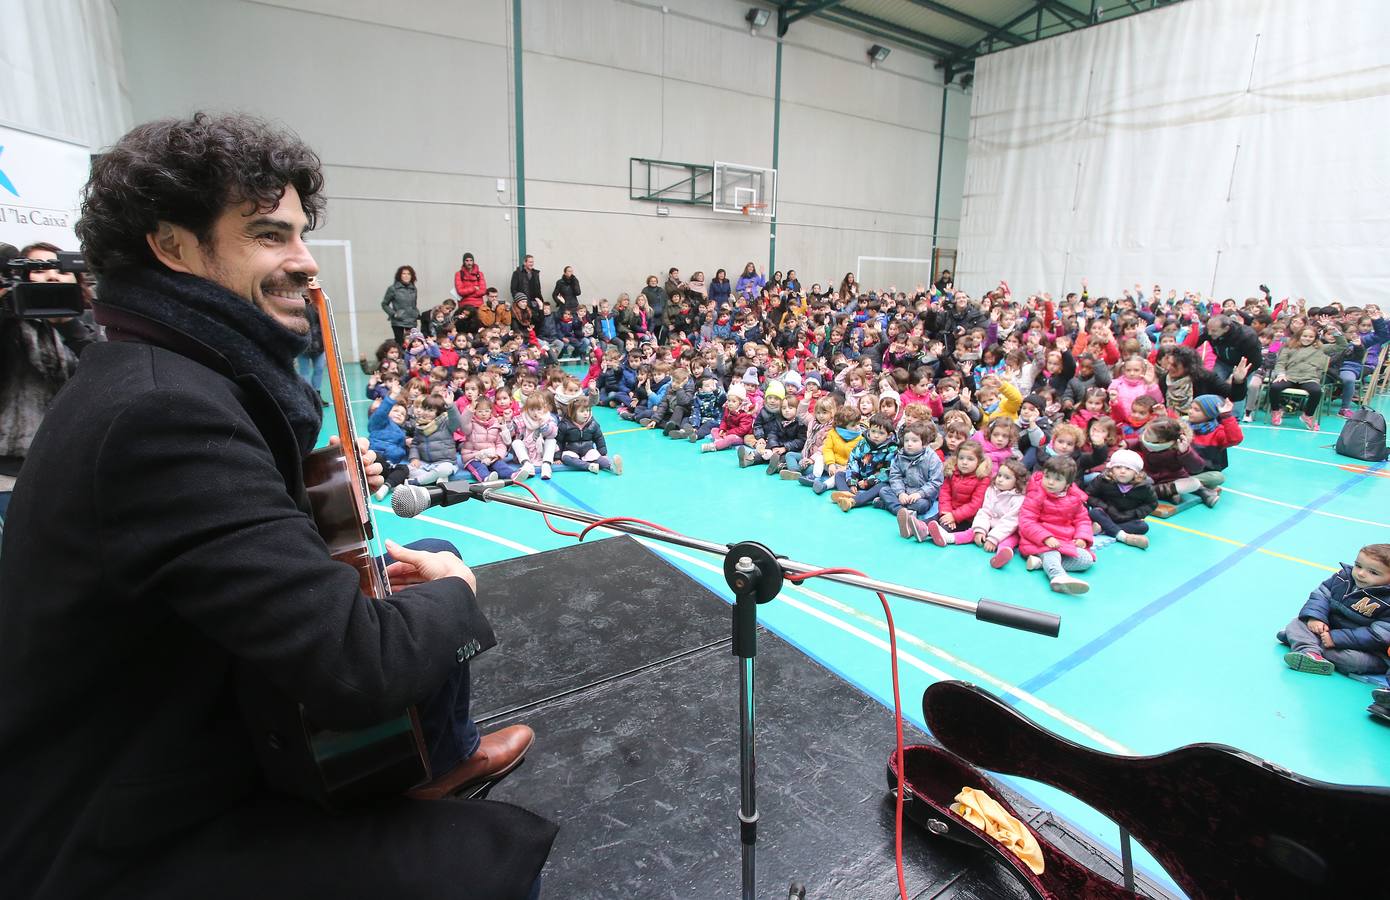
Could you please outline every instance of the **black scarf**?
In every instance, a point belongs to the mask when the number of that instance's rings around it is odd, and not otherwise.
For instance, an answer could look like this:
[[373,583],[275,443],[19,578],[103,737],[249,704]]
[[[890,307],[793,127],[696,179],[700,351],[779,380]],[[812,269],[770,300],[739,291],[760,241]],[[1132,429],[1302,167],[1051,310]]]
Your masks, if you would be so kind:
[[298,375],[294,360],[308,348],[311,336],[292,333],[252,303],[220,285],[197,276],[175,273],[161,266],[126,269],[103,276],[99,283],[99,299],[93,303],[99,314],[103,307],[124,311],[161,325],[205,346],[224,359],[232,376],[253,375],[266,387],[290,423],[303,456],[316,446],[322,423],[322,406],[317,392]]

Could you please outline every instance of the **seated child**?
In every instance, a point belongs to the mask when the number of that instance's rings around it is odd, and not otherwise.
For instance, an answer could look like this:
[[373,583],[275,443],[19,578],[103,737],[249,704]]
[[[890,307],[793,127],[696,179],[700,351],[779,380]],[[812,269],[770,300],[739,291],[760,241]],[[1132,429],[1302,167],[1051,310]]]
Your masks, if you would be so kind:
[[1016,447],[1019,435],[1018,423],[1013,419],[1000,416],[989,419],[983,429],[973,435],[971,439],[980,443],[991,464],[996,468],[1005,460],[1017,457]]
[[542,479],[549,480],[552,475],[552,463],[556,452],[558,428],[553,411],[553,405],[549,393],[537,390],[527,400],[520,415],[516,418],[511,446],[519,468],[515,476],[516,480],[523,481],[533,475],[539,467]]
[[969,541],[974,517],[980,508],[992,478],[993,468],[979,442],[966,439],[946,461],[944,482],[939,497],[940,510],[936,518],[928,522],[917,521],[914,525],[914,533],[920,543],[929,539],[941,546],[956,542],[956,534],[965,534],[965,540]]
[[721,422],[709,432],[710,441],[701,446],[702,453],[723,450],[742,445],[745,437],[752,433],[753,414],[747,402],[747,394],[741,383],[736,383],[730,390],[726,398]]
[[864,438],[853,447],[846,469],[835,476],[836,489],[831,498],[844,512],[873,503],[885,487],[889,469],[898,448],[893,422],[890,416],[881,413],[871,416]]
[[1018,414],[1023,397],[1012,383],[993,374],[988,374],[982,378],[975,398],[980,415],[980,424],[983,429],[995,418],[1003,418],[1011,420]]
[[802,450],[788,450],[784,458],[785,467],[780,476],[785,480],[797,480],[808,472],[824,472],[824,457],[821,449],[829,432],[833,427],[839,403],[831,396],[820,396],[812,403],[806,403],[806,409],[798,411],[798,416],[805,430],[805,437]]
[[1046,402],[1039,394],[1033,393],[1026,396],[1021,404],[1017,420],[1019,429],[1018,449],[1022,456],[1023,465],[1031,471],[1035,467],[1038,453],[1048,440],[1052,429],[1052,422],[1044,413]]
[[[780,403],[780,416],[775,424],[764,424],[763,435],[764,446],[756,452],[760,460],[767,460],[766,475],[778,474],[786,465],[785,459],[788,454],[798,454],[804,449],[806,441],[806,428],[798,414],[795,397],[780,399],[770,390],[765,398],[764,413],[777,401]],[[755,435],[757,425],[755,420]]]
[[1208,470],[1219,472],[1228,467],[1226,448],[1237,445],[1243,441],[1243,433],[1231,402],[1216,395],[1207,394],[1195,397],[1188,408],[1188,422],[1192,432],[1192,447],[1206,461]]
[[1087,439],[1077,457],[1078,469],[1083,475],[1083,484],[1088,482],[1103,471],[1110,456],[1121,443],[1117,425],[1108,415],[1090,420],[1086,428]]
[[673,370],[670,385],[664,397],[653,410],[650,424],[644,423],[644,427],[652,428],[660,427],[666,435],[670,436],[681,428],[681,423],[690,413],[697,385],[688,367],[682,365]]
[[1144,463],[1140,455],[1132,450],[1122,449],[1114,452],[1106,463],[1105,471],[1087,485],[1089,515],[1099,532],[1129,545],[1143,549],[1150,545],[1146,534],[1150,528],[1144,519],[1158,507],[1152,481],[1143,471]]
[[406,408],[395,401],[400,392],[398,383],[393,395],[381,400],[370,416],[368,422],[369,446],[383,466],[385,482],[373,495],[376,500],[384,500],[387,495],[409,477],[409,469],[405,462],[408,455],[408,440],[404,427],[406,423]]
[[602,470],[612,471],[616,475],[621,475],[623,471],[622,457],[616,454],[609,458],[603,432],[592,416],[591,405],[587,398],[581,397],[570,401],[567,414],[559,422],[556,438],[560,461],[568,468],[588,471],[595,474]]
[[517,471],[506,459],[508,447],[511,441],[511,434],[507,425],[495,414],[493,401],[485,396],[477,399],[460,417],[459,429],[463,436],[460,447],[460,458],[464,469],[478,482],[510,478]]
[[722,421],[726,395],[720,387],[719,380],[714,375],[708,374],[700,378],[700,388],[693,398],[690,414],[683,421],[680,428],[667,433],[669,437],[689,439],[690,443],[707,437]]
[[1041,568],[1046,572],[1053,590],[1060,593],[1081,594],[1089,591],[1089,584],[1067,573],[1087,570],[1094,564],[1092,524],[1086,508],[1086,494],[1074,483],[1078,472],[1076,462],[1068,456],[1055,456],[1044,463],[1042,470],[1031,477],[1019,518],[1020,551],[1027,556],[1027,570],[1032,571]]
[[1024,500],[1024,491],[1029,474],[1018,460],[1009,459],[1002,462],[993,477],[969,529],[949,535],[935,522],[928,523],[928,531],[933,542],[940,546],[974,543],[992,554],[990,565],[1000,569],[1014,557],[1014,549],[1018,543],[1017,534],[1019,511]]
[[939,495],[945,476],[943,464],[931,446],[936,437],[936,427],[929,421],[906,423],[899,439],[899,449],[889,469],[887,487],[879,495],[880,504],[897,519],[900,537],[909,538],[916,536],[914,521],[931,519],[935,515]]
[[811,471],[799,478],[800,482],[811,487],[819,495],[832,485],[834,477],[847,467],[851,451],[863,438],[859,411],[854,405],[846,403],[836,409],[833,428],[828,430],[821,448],[821,461],[813,464]]
[[1390,618],[1390,543],[1364,545],[1352,566],[1344,565],[1312,592],[1297,616],[1276,637],[1292,649],[1284,657],[1285,663],[1296,671],[1330,675],[1334,670],[1347,674],[1384,674],[1390,667],[1386,639]]
[[757,413],[753,420],[751,433],[745,437],[743,446],[738,447],[736,451],[740,468],[744,468],[756,464],[769,462],[770,456],[768,451],[769,431],[775,436],[780,433],[781,412],[786,393],[780,382],[772,381],[769,385],[762,408]]
[[1160,500],[1174,501],[1183,493],[1196,493],[1206,506],[1214,507],[1219,500],[1218,486],[1225,481],[1220,471],[1207,471],[1206,460],[1191,447],[1191,436],[1176,419],[1162,418],[1150,422],[1141,432],[1139,444],[1135,448],[1143,460],[1145,470],[1153,480],[1156,494]]
[[459,426],[457,409],[440,395],[432,394],[426,397],[417,414],[416,431],[411,443],[409,457],[410,480],[417,484],[426,485],[448,480],[456,471],[457,449],[453,436],[454,430]]
[[1086,434],[1078,427],[1068,422],[1061,422],[1053,427],[1051,438],[1040,450],[1036,456],[1034,472],[1038,471],[1047,460],[1054,458],[1069,458],[1075,462],[1079,456]]
[[1132,449],[1138,444],[1140,432],[1158,413],[1162,408],[1162,403],[1147,395],[1141,395],[1132,401],[1127,414],[1120,414],[1116,421],[1120,428],[1122,440]]

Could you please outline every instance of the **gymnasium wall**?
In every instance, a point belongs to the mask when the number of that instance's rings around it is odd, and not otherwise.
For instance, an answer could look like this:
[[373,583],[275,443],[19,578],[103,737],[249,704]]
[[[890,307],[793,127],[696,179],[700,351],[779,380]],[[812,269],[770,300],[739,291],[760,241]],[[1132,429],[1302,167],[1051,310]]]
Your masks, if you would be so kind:
[[[487,276],[504,290],[517,261],[512,116],[512,3],[508,0],[241,0],[116,0],[134,121],[204,109],[241,109],[285,122],[317,149],[326,164],[329,216],[317,239],[350,241],[361,348],[388,334],[376,306],[397,264],[408,262],[419,270],[425,300],[444,299],[463,250],[472,250]],[[535,254],[547,294],[565,264],[575,266],[588,301],[640,288],[646,275],[677,265],[684,273],[768,261],[768,223],[716,214],[707,208],[672,205],[669,217],[657,217],[655,203],[629,200],[629,157],[707,164],[717,160],[771,166],[776,18],[754,37],[742,18],[752,3],[738,0],[523,0],[521,7],[528,252]],[[861,256],[930,257],[943,91],[933,60],[899,47],[874,71],[867,66],[869,38],[808,20],[793,24],[784,42],[777,269],[796,268],[805,283],[841,278]],[[964,171],[969,95],[949,90],[941,210],[943,245],[954,245]],[[346,260],[341,247],[320,247],[326,282],[341,301]]]
[[1015,291],[1075,289],[1088,276],[1092,292],[1113,293],[1138,282],[1244,299],[1265,281],[1276,295],[1351,302],[1379,301],[1390,289],[1387,211],[1390,206],[1390,89],[1385,42],[1390,32],[1390,5],[1380,0],[1193,0],[991,55],[977,61],[957,277],[962,286],[977,293],[1006,278]]

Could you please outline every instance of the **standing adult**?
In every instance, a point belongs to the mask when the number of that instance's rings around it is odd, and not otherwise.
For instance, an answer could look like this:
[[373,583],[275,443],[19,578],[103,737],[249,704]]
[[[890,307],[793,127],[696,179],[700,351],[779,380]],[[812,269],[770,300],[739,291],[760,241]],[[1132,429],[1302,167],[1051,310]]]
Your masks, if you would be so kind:
[[732,293],[732,286],[725,269],[719,268],[709,286],[709,297],[713,301],[716,311],[722,310],[729,301]]
[[674,299],[684,290],[685,285],[680,276],[680,271],[678,267],[671,267],[668,271],[668,275],[664,287],[669,299]]
[[[647,330],[659,344],[664,343],[666,335],[665,315],[670,296],[667,291],[659,285],[657,275],[652,275],[647,279],[647,283],[642,291],[642,295],[647,301],[649,320]],[[679,274],[678,269],[669,270],[678,278]]]
[[578,318],[579,308],[579,298],[582,293],[581,286],[572,266],[565,266],[561,278],[557,280],[552,293],[552,298],[555,303],[557,314],[564,311],[569,311],[573,317]]
[[487,284],[485,276],[477,265],[472,252],[465,252],[462,257],[460,270],[456,272],[454,282],[455,292],[458,296],[460,306],[476,309],[482,306],[487,289]]
[[[98,339],[96,330],[81,317],[54,319],[0,318],[0,457],[24,459],[49,408],[59,390],[77,371],[79,354]],[[1,264],[15,254],[30,260],[56,260],[59,248],[49,243],[35,243],[13,254],[7,249]],[[30,270],[25,277],[26,282],[78,284],[78,276],[55,269]],[[82,285],[84,298],[88,290]]]
[[747,300],[755,298],[766,283],[766,278],[758,272],[755,262],[749,261],[735,285],[735,290],[739,296]]
[[[237,701],[240,676],[258,675],[325,728],[354,729],[417,706],[436,778],[429,791],[515,765],[530,743],[478,736],[467,715],[469,658],[496,640],[476,601],[474,574],[456,555],[387,545],[395,560],[386,573],[398,590],[381,600],[362,594],[357,570],[332,558],[313,523],[302,463],[319,437],[323,410],[293,366],[309,340],[303,292],[318,268],[303,239],[324,208],[319,158],[298,140],[248,116],[198,116],[139,125],[94,162],[76,229],[101,291],[93,306],[110,340],[87,348],[77,374],[41,426],[9,510],[0,562],[0,791],[0,875],[7,897],[59,897],[111,894],[145,898],[277,896],[290,884],[305,896],[509,896],[525,896],[538,875],[556,829],[525,810],[495,802],[437,802],[396,796],[335,816],[268,788],[254,750],[267,734],[247,722]],[[381,466],[365,451],[369,490],[382,486]],[[362,866],[378,854],[390,865]]]
[[386,314],[396,342],[403,346],[408,333],[419,326],[420,313],[418,307],[416,273],[412,266],[402,265],[396,271],[392,284],[387,288],[382,303],[382,309]]
[[510,296],[514,299],[517,294],[521,294],[531,301],[535,308],[539,310],[542,299],[539,270],[535,268],[534,257],[528,254],[523,259],[522,263],[514,272],[511,279]]
[[703,271],[696,271],[685,285],[685,292],[691,302],[692,308],[698,308],[707,298],[707,285]]

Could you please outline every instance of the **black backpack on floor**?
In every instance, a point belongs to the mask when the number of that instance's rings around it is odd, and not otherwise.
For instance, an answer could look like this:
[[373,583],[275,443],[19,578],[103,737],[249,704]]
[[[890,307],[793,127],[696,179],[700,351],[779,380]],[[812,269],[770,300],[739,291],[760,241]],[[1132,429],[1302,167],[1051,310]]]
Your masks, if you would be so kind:
[[1386,420],[1380,413],[1368,408],[1351,411],[1337,440],[1335,449],[1338,454],[1365,461],[1377,462],[1386,460],[1390,453],[1387,449],[1386,438]]

